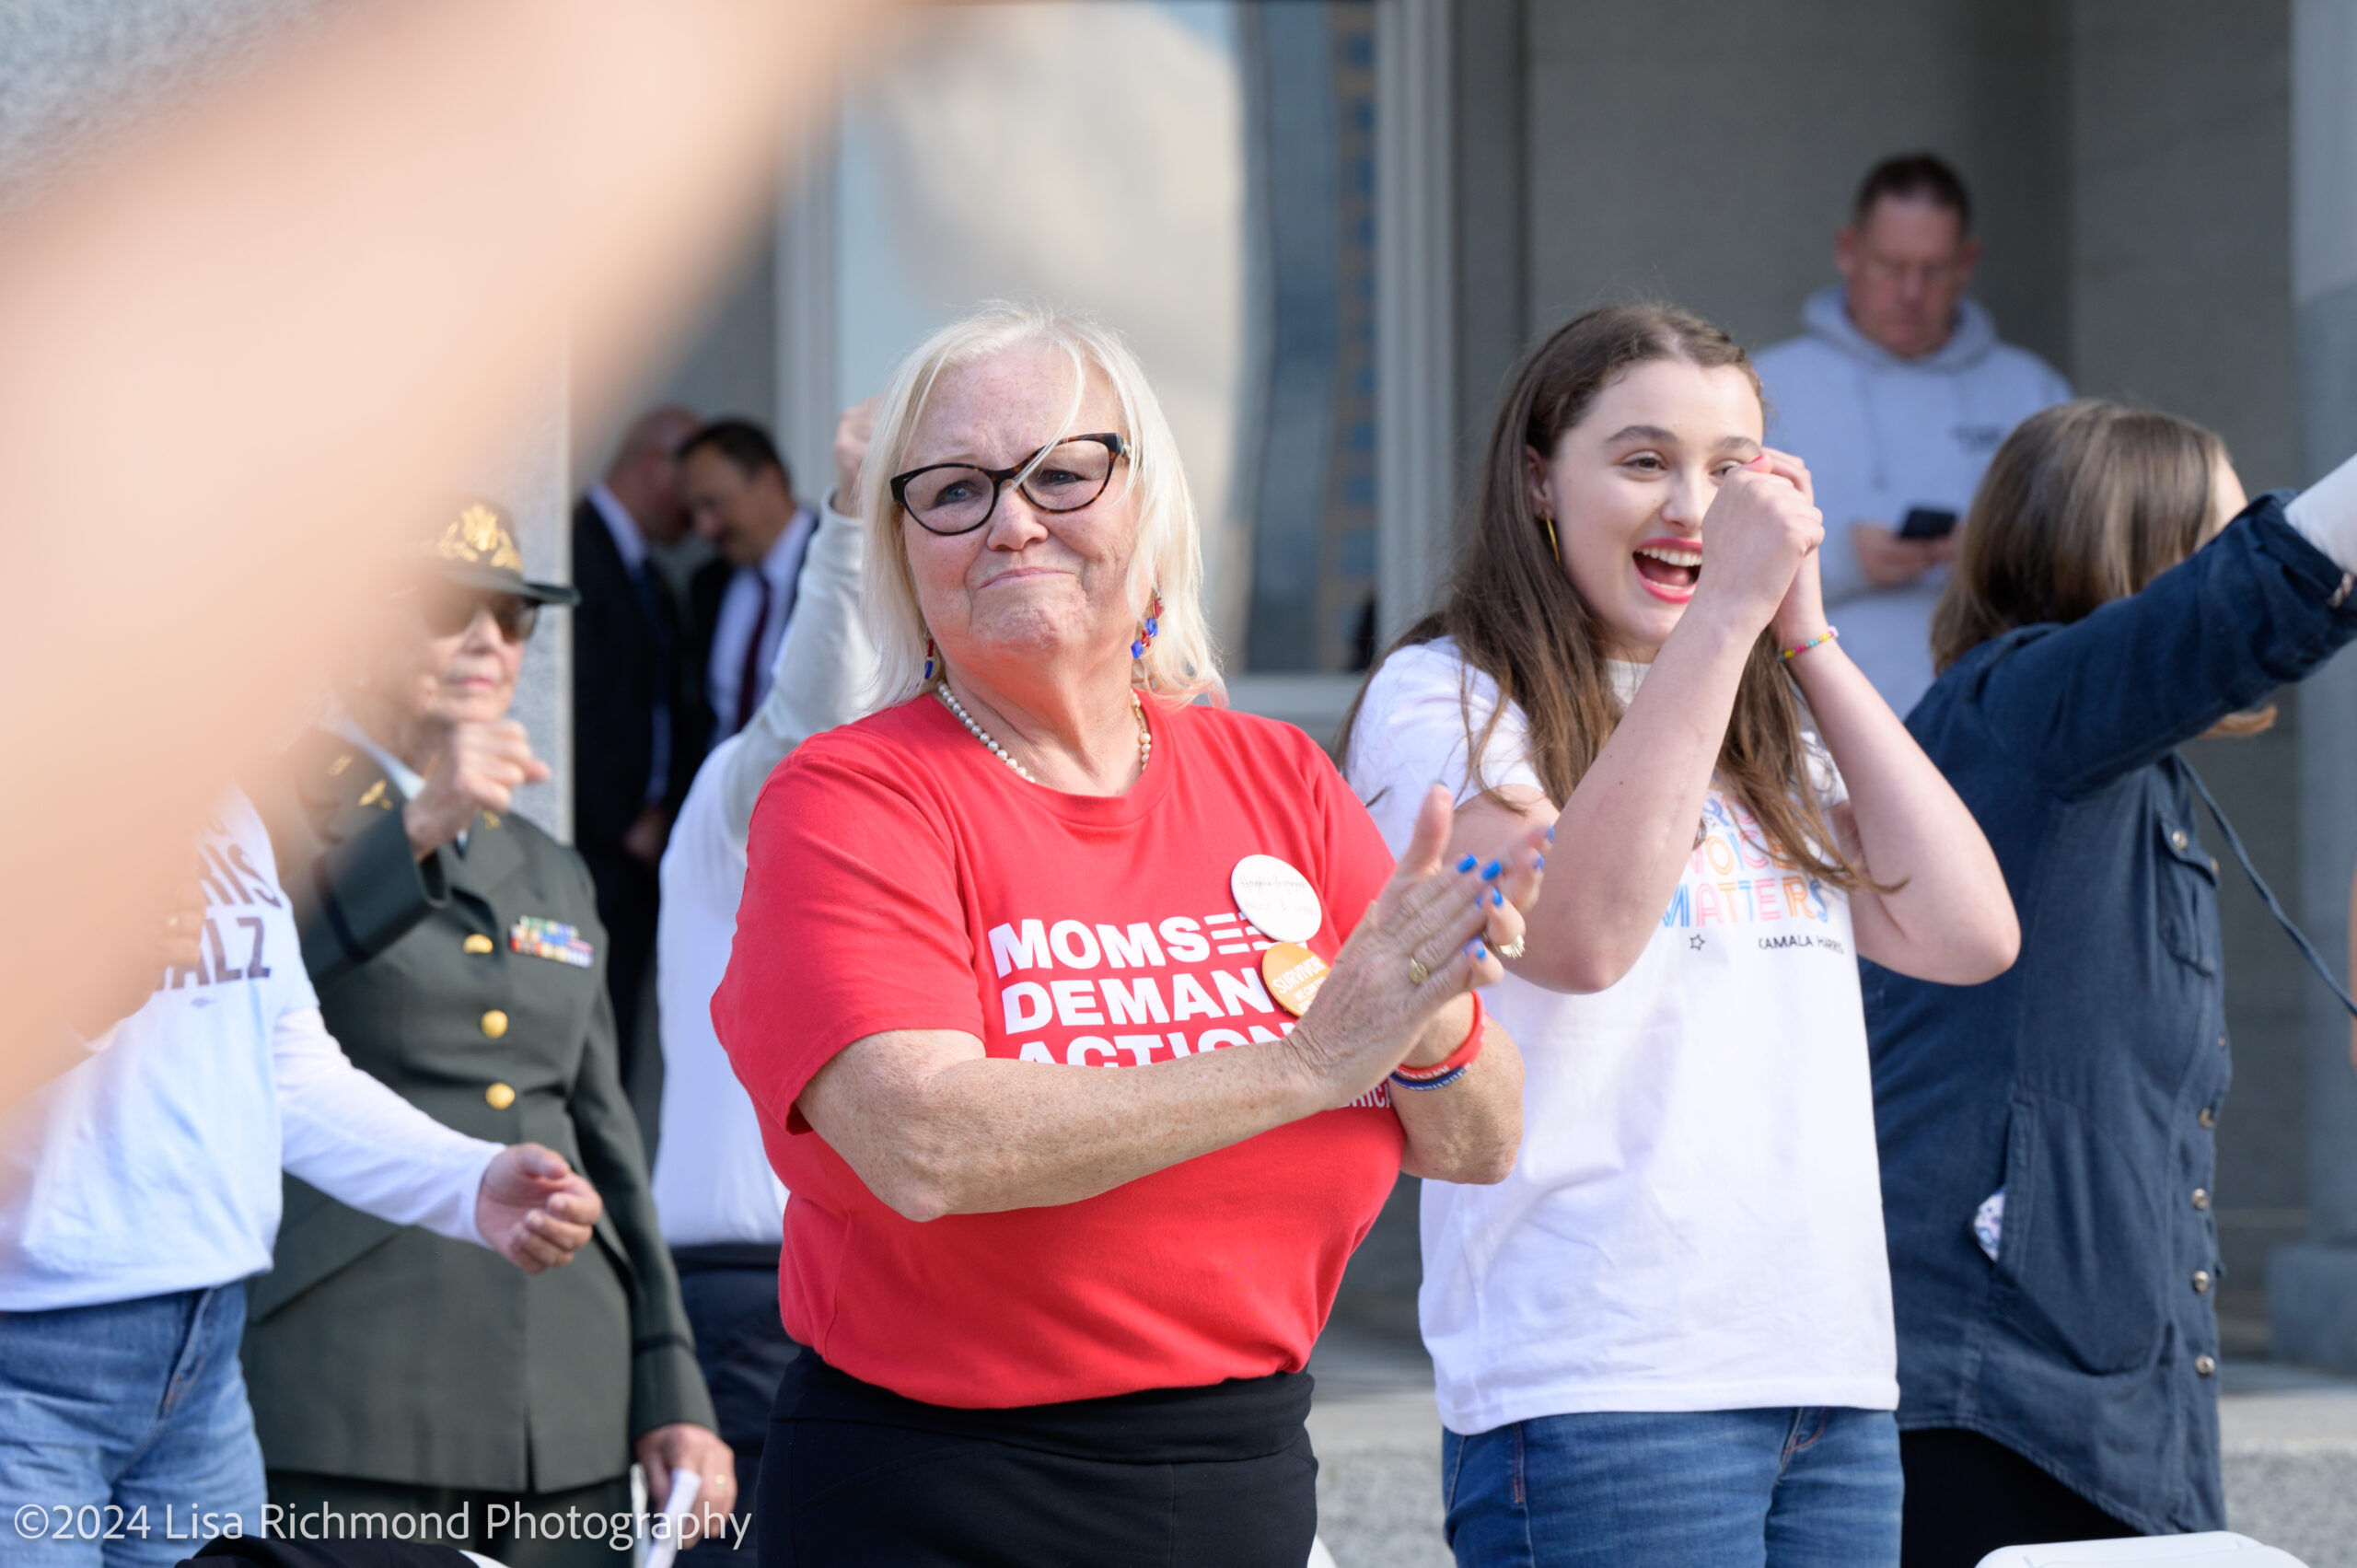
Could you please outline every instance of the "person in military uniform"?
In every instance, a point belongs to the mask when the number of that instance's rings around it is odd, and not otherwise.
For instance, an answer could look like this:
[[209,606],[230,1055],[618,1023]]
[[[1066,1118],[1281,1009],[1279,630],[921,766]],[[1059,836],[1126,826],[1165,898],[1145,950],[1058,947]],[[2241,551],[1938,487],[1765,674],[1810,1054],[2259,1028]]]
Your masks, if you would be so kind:
[[[486,1250],[373,1220],[289,1177],[274,1269],[250,1285],[243,1356],[273,1502],[296,1509],[448,1515],[466,1504],[473,1539],[448,1541],[521,1568],[615,1563],[613,1545],[566,1525],[567,1515],[627,1513],[633,1456],[659,1509],[677,1469],[694,1472],[716,1526],[735,1503],[734,1466],[698,1368],[673,1267],[658,1231],[642,1140],[618,1076],[615,1023],[605,981],[606,939],[580,856],[507,808],[515,788],[550,776],[507,709],[540,604],[572,602],[570,587],[528,581],[503,516],[471,502],[430,540],[420,583],[389,606],[390,622],[338,678],[341,713],[296,740],[268,784],[257,788],[327,1024],[353,1061],[442,1122],[487,1140],[545,1143],[584,1172],[605,1201],[605,1216],[571,1267],[528,1278]],[[493,1532],[520,1508],[535,1522]]]

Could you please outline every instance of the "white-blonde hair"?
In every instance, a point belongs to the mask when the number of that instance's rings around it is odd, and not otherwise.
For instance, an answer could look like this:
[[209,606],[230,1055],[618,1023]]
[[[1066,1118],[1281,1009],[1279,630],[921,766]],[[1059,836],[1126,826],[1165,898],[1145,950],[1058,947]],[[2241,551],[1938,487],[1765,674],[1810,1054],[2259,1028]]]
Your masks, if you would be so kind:
[[1215,657],[1202,605],[1202,563],[1199,526],[1184,471],[1167,420],[1140,364],[1118,333],[1092,318],[1048,307],[993,302],[934,334],[900,362],[883,395],[863,468],[860,505],[869,541],[863,573],[866,607],[880,658],[873,707],[889,706],[916,694],[923,680],[927,636],[888,480],[903,467],[927,399],[943,372],[978,363],[1015,346],[1037,343],[1063,351],[1074,369],[1074,394],[1062,428],[1039,437],[1049,445],[1074,433],[1092,369],[1106,377],[1119,400],[1136,514],[1134,548],[1125,586],[1131,611],[1141,619],[1156,593],[1162,600],[1157,633],[1133,668],[1133,685],[1173,700],[1186,702],[1218,681]]

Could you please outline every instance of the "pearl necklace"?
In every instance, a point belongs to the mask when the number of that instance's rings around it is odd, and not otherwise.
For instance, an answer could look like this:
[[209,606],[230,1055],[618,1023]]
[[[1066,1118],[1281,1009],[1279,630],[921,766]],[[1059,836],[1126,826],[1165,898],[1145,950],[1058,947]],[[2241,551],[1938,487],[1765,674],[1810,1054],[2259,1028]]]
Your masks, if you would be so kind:
[[[1040,782],[973,719],[950,690],[945,678],[936,681],[934,687],[935,692],[978,741],[1027,782],[1037,784]],[[1142,772],[1150,760],[1153,738],[1138,692],[1132,688],[1130,696],[1140,735],[1139,763]]]

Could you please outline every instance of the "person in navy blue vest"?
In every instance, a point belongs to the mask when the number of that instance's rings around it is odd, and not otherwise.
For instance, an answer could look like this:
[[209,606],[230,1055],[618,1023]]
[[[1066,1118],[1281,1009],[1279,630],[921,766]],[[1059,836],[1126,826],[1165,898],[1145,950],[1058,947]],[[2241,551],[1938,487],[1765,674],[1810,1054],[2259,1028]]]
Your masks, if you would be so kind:
[[2272,493],[2248,504],[2219,438],[2169,414],[2080,401],[2033,414],[2002,445],[1974,500],[1954,575],[1933,622],[1938,679],[1907,724],[1977,817],[2002,864],[2023,924],[2022,956],[2010,971],[1979,987],[1945,988],[1866,965],[1865,996],[1898,1333],[1907,1568],[1973,1563],[2003,1545],[2223,1528],[2216,1393],[2214,1128],[2229,1076],[2215,861],[2193,813],[2205,791],[2177,747],[2200,736],[2263,728],[2268,693],[2313,672],[2357,633],[2357,459],[2305,494]]

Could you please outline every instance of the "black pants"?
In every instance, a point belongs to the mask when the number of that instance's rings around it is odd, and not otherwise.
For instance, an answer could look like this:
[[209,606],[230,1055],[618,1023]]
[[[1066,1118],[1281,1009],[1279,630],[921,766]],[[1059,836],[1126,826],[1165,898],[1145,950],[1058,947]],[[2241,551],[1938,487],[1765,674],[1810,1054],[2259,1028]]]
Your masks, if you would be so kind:
[[1905,1483],[1901,1551],[1901,1568],[1972,1568],[1990,1552],[2014,1546],[2134,1537],[2143,1533],[2117,1519],[2009,1448],[1980,1434],[1961,1430],[1935,1429],[1901,1432],[1900,1454]]
[[752,1245],[715,1245],[673,1249],[685,1308],[695,1342],[699,1365],[714,1400],[722,1438],[732,1447],[736,1461],[742,1547],[713,1538],[691,1548],[697,1562],[710,1568],[738,1562],[749,1568],[756,1557],[751,1518],[770,1419],[783,1374],[801,1349],[785,1332],[781,1320],[778,1290],[779,1248]]
[[1209,1568],[1301,1568],[1316,1535],[1316,1464],[1305,1425],[1311,1379],[1300,1374],[1007,1411],[963,1411],[919,1404],[849,1377],[806,1351],[783,1381],[765,1453],[757,1503],[761,1568],[1024,1568],[1202,1564]]

